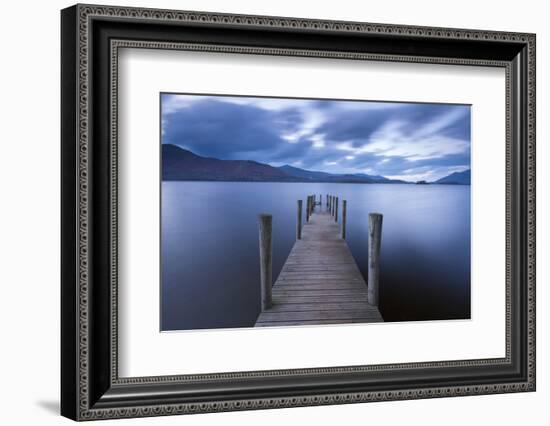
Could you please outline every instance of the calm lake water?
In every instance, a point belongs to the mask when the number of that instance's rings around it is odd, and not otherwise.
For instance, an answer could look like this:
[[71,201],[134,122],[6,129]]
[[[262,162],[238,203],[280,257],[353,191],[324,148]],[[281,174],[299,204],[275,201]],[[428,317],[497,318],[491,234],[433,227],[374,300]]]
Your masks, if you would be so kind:
[[368,212],[379,212],[384,214],[381,251],[380,310],[386,322],[470,318],[470,186],[445,185],[371,184],[193,182],[162,182],[161,330],[246,327],[252,327],[260,311],[258,228],[258,213],[273,214],[273,278],[277,277],[295,241],[296,199],[305,200],[308,194],[322,194],[324,203],[327,192],[347,201],[347,240],[353,255],[366,281],[367,266]]

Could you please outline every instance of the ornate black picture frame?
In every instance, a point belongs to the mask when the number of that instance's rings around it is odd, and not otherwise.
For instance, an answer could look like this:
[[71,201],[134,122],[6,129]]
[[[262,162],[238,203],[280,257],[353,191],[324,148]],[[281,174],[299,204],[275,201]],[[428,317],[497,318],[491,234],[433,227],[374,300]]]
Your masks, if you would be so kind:
[[[222,14],[86,5],[77,5],[61,11],[62,89],[62,274],[61,303],[62,337],[61,414],[75,420],[84,420],[255,409],[529,391],[535,391],[535,34],[517,33]],[[506,356],[502,358],[421,363],[351,366],[329,366],[321,368],[173,376],[122,378],[118,376],[117,277],[117,51],[122,47],[189,50],[350,59],[502,67],[506,72],[506,203]]]

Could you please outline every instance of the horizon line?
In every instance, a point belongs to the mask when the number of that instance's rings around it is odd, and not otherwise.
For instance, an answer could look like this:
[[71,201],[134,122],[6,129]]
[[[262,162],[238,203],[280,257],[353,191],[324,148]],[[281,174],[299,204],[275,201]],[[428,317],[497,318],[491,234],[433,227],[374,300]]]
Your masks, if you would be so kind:
[[[181,150],[190,152],[192,154],[198,157],[212,159],[220,161],[246,161],[266,165],[270,167],[279,169],[285,167],[289,167],[311,173],[323,173],[332,176],[357,176],[380,177],[394,182],[399,181],[409,184],[426,183],[426,184],[435,183],[440,180],[458,173],[463,173],[467,171],[471,171],[471,166],[461,171],[456,171],[433,181],[427,181],[423,179],[410,181],[405,179],[385,176],[381,174],[357,173],[337,173],[318,170],[312,170],[296,166],[286,163],[279,166],[274,165],[268,162],[261,162],[256,160],[244,159],[225,159],[217,157],[205,156],[198,154],[189,149],[177,144],[161,142],[160,146],[169,145],[176,147]],[[369,182],[325,182],[320,180],[318,181],[311,181],[311,183],[352,183],[365,184]],[[206,181],[226,181],[243,182],[244,180],[214,180],[203,180]],[[274,180],[271,182],[286,182],[281,180]],[[185,181],[181,180],[173,179],[172,181]],[[189,181],[202,181],[200,180],[186,180]],[[308,183],[306,182],[295,182],[298,183]],[[386,182],[375,182],[378,183],[388,183]],[[462,185],[471,185],[469,184],[459,184]]]

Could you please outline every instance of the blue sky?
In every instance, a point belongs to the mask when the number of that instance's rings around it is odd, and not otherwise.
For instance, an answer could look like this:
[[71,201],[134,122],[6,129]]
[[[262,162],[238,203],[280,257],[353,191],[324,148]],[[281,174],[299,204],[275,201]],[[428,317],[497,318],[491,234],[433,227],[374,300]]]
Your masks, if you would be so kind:
[[199,155],[224,159],[254,160],[276,166],[287,164],[306,169],[334,173],[364,173],[412,181],[423,180],[432,181],[455,172],[470,169],[470,106],[462,105],[302,99],[161,94],[161,110],[162,142],[178,145]]

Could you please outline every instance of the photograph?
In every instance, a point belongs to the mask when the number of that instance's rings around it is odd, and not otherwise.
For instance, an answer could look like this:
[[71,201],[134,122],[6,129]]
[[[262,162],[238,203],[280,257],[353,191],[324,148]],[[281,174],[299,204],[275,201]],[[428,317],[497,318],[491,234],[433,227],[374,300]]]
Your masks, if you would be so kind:
[[[537,331],[545,335],[545,320],[537,322],[537,243],[541,230],[535,224],[546,182],[537,178],[537,76],[546,75],[539,47],[550,41],[545,15],[529,5],[508,9],[462,7],[445,14],[435,3],[421,7],[400,0],[402,8],[382,3],[350,8],[339,1],[323,12],[294,1],[291,7],[231,7],[212,4],[202,10],[164,9],[162,4],[125,6],[85,4],[64,5],[53,26],[44,9],[33,25],[53,40],[52,52],[36,42],[36,55],[16,55],[17,62],[40,63],[61,56],[51,69],[52,85],[38,80],[43,96],[21,96],[22,78],[13,80],[15,129],[5,146],[22,148],[22,155],[9,155],[16,209],[3,209],[25,219],[41,205],[39,218],[16,227],[13,220],[4,221],[17,239],[9,250],[24,253],[25,263],[15,264],[14,275],[37,270],[31,285],[8,285],[23,292],[10,300],[12,322],[30,309],[28,333],[12,327],[20,335],[37,337],[15,355],[33,354],[42,340],[56,343],[48,358],[37,363],[53,392],[42,397],[40,383],[32,383],[41,411],[59,401],[59,414],[76,421],[153,417],[210,413],[205,420],[232,415],[240,425],[248,415],[254,425],[275,419],[274,409],[325,406],[317,417],[328,425],[359,409],[375,422],[426,422],[426,403],[434,420],[458,412],[457,425],[473,421],[479,411],[497,413],[493,421],[511,425],[537,415],[547,394],[540,394]],[[44,265],[29,267],[29,245],[18,240],[36,222],[58,236],[34,239],[46,242],[36,259],[50,258],[62,291],[48,291]],[[43,201],[45,173],[20,173],[42,167],[56,175],[59,204]],[[28,99],[55,100],[60,85],[59,107],[37,115],[29,127]],[[47,128],[59,134],[61,150],[50,147]],[[33,95],[40,94],[35,82],[19,71]],[[52,204],[56,227],[41,215]],[[39,327],[56,326],[57,337],[35,328]],[[293,410],[304,418],[321,410]],[[28,298],[30,287],[47,292]],[[60,239],[59,251],[50,249],[54,238]],[[31,411],[15,404],[15,415]],[[30,181],[27,190],[13,177]],[[26,381],[15,375],[13,387]],[[17,73],[23,66],[5,68]]]
[[470,320],[471,312],[471,105],[379,100],[323,99],[163,92],[159,94],[161,169],[160,331],[302,326],[415,321]]

